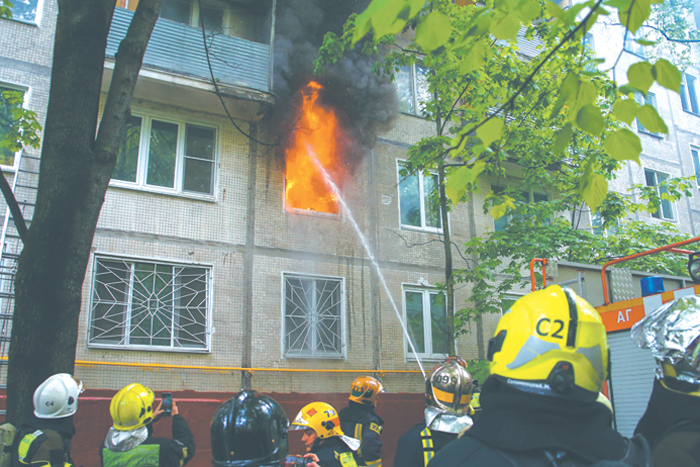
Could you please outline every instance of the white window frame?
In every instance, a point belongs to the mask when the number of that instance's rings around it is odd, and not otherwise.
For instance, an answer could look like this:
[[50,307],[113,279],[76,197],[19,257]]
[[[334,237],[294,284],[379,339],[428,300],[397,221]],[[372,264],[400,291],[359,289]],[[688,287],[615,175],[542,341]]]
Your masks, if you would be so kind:
[[410,334],[408,320],[406,302],[406,292],[422,293],[423,317],[423,325],[425,352],[414,354],[405,335],[403,336],[404,344],[404,354],[407,361],[415,361],[417,356],[420,360],[433,361],[442,361],[449,355],[445,353],[434,353],[432,342],[432,328],[430,302],[430,295],[443,294],[447,302],[447,295],[445,291],[438,288],[404,283],[402,286],[402,294],[403,320]]
[[[537,202],[534,199],[535,194],[543,195],[546,197],[546,201],[550,201],[550,196],[548,193],[530,189],[526,190],[518,190],[521,191],[528,191],[528,203],[533,203]],[[504,190],[510,186],[508,184],[504,185],[500,185],[491,183],[490,186],[492,192],[495,193],[494,187],[502,188]],[[513,218],[512,214],[508,213],[503,215],[508,219],[505,225],[509,224]],[[494,232],[499,232],[504,230],[502,229],[497,230],[496,221],[500,219],[493,219],[494,227]]]
[[[514,302],[525,296],[527,294],[523,293],[510,292],[505,294],[501,297],[501,302],[504,300],[511,300]],[[501,311],[501,316],[505,315],[507,311],[507,309],[505,313],[502,308]]]
[[[421,105],[425,106],[425,103],[421,103],[418,98],[418,92],[419,88],[417,79],[418,73],[417,68],[422,66],[418,63],[415,63],[408,65],[409,85],[411,93],[411,102],[412,110],[400,111],[405,114],[425,118],[421,110]],[[399,96],[400,102],[402,100]]]
[[[347,360],[347,335],[346,312],[346,286],[344,277],[316,274],[311,274],[288,271],[282,271],[281,276],[281,337],[280,342],[281,358],[286,359],[334,360]],[[287,337],[286,322],[287,313],[286,306],[286,297],[287,277],[309,280],[324,280],[338,281],[340,289],[340,331],[341,347],[340,351],[336,355],[328,354],[316,354],[315,351],[311,354],[289,354],[286,348],[286,335]]]
[[[660,182],[658,175],[662,175],[666,177],[662,182],[671,178],[670,174],[662,172],[649,168],[644,168],[644,182],[646,186],[651,186],[656,187],[657,193],[661,196],[658,186]],[[671,211],[671,217],[666,217],[663,211],[663,202],[659,207],[656,213],[650,213],[650,216],[656,219],[667,221],[676,221],[677,216],[675,210],[675,202],[668,201],[670,205]],[[647,172],[654,174],[655,185],[647,185]],[[654,214],[658,214],[658,216]]]
[[693,164],[696,177],[696,184],[700,189],[700,147],[692,146],[692,144],[690,148],[691,152],[691,157],[693,161]]
[[[196,199],[215,200],[218,189],[218,177],[221,149],[221,132],[219,126],[204,121],[191,119],[175,118],[164,113],[141,110],[134,110],[131,116],[141,118],[141,125],[136,176],[135,182],[120,180],[112,178],[110,182],[111,187],[134,189],[142,191],[173,195]],[[185,142],[187,125],[202,127],[214,130],[214,151],[212,165],[211,194],[183,190],[185,171]],[[147,184],[149,150],[150,146],[150,137],[153,120],[178,125],[178,137],[173,188],[156,186]]]
[[[700,82],[696,76],[685,73],[682,76],[682,81],[680,89],[680,95],[682,107],[684,111],[693,115],[700,116],[700,95],[699,90]],[[693,91],[688,84],[688,78],[692,78],[693,84]],[[695,105],[692,105],[694,101]],[[694,97],[694,100],[691,98]]]
[[[32,21],[14,18],[14,13],[12,18],[10,18],[11,21],[15,21],[21,23],[27,24],[29,25],[40,26],[44,4],[44,0],[37,0],[37,4],[36,15],[35,19]],[[14,0],[17,1],[19,0]]]
[[[214,268],[212,264],[180,261],[174,261],[127,255],[121,255],[117,256],[109,253],[95,252],[92,262],[90,298],[87,326],[86,347],[92,349],[132,350],[177,353],[211,353],[211,336],[216,332],[212,324],[213,304],[213,274]],[[128,344],[130,336],[123,336],[128,342],[124,344],[116,344],[94,343],[91,338],[93,311],[96,304],[95,299],[97,264],[98,260],[111,261],[138,262],[184,268],[189,267],[207,269],[207,304],[207,315],[204,323],[206,331],[206,345],[201,348],[173,346],[175,332],[171,332],[171,346],[146,345]],[[131,316],[134,277],[132,268],[129,279],[127,311],[123,323],[129,323]],[[124,324],[125,330],[129,326]]]
[[[436,227],[428,226],[426,220],[426,212],[424,186],[424,177],[423,172],[419,172],[415,175],[418,177],[420,204],[421,226],[414,226],[406,224],[402,224],[401,213],[401,191],[400,186],[402,178],[399,172],[406,162],[405,160],[397,160],[396,167],[396,173],[398,178],[397,187],[398,211],[398,223],[401,229],[412,230],[433,233],[442,233],[443,229],[440,227]],[[441,226],[443,222],[440,206],[438,204],[438,214]],[[433,171],[428,171],[432,175],[437,175],[437,173]],[[448,223],[449,221],[449,212],[448,214]]]
[[[16,91],[23,92],[23,102],[22,107],[25,109],[29,109],[28,104],[30,97],[30,87],[0,81],[0,88],[3,88]],[[21,151],[17,151],[14,156],[13,165],[0,165],[0,169],[5,172],[13,172],[17,169],[19,157],[20,157]]]
[[633,34],[625,29],[623,40],[623,49],[627,52],[634,55],[642,58],[646,58],[646,54],[645,47],[635,41],[635,39],[640,39],[643,35],[641,30],[634,34]]

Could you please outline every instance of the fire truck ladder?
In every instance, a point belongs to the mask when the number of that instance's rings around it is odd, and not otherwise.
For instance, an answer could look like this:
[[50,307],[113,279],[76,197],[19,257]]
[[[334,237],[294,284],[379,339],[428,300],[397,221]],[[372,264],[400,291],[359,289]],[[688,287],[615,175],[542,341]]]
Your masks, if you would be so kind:
[[[9,208],[6,208],[0,239],[2,246],[0,250],[0,389],[6,389],[7,375],[7,356],[12,326],[12,316],[14,308],[15,291],[14,286],[17,261],[23,245]],[[17,155],[16,169],[11,185],[12,189],[28,228],[33,217],[39,181],[39,173],[40,157],[20,151]],[[0,409],[0,415],[4,415],[5,411]]]

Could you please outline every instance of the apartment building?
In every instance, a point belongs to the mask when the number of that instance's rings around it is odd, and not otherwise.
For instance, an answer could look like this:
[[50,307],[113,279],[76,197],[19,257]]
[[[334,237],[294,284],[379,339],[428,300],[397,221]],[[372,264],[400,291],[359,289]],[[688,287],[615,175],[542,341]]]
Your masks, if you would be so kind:
[[[265,146],[259,121],[275,103],[272,84],[275,2],[195,2],[166,0],[145,56],[119,158],[97,228],[83,290],[76,372],[92,388],[116,389],[135,379],[158,390],[233,391],[245,385],[269,392],[345,392],[350,380],[362,372],[379,375],[391,392],[423,392],[423,379],[398,317],[408,320],[419,358],[429,370],[446,355],[444,294],[434,287],[444,278],[440,222],[427,196],[436,178],[420,175],[402,179],[398,174],[408,146],[434,131],[434,125],[418,116],[421,87],[417,69],[407,70],[402,91],[404,111],[394,126],[338,185],[348,206],[329,214],[288,207],[285,197],[285,165],[277,149]],[[33,0],[33,10],[0,23],[1,56],[0,85],[25,92],[25,102],[43,121],[48,95],[52,45],[57,9],[55,0]],[[135,6],[133,1],[118,1],[108,42],[103,88],[106,96],[118,43],[125,34]],[[467,206],[459,206],[449,215],[455,243],[464,243],[470,235]],[[475,331],[459,338],[458,350],[466,359],[479,357]],[[350,220],[352,215],[381,267],[376,270]],[[8,154],[4,168],[9,179],[17,169]],[[467,289],[459,289],[457,303],[467,300]],[[201,21],[206,26],[206,50],[202,36]]]

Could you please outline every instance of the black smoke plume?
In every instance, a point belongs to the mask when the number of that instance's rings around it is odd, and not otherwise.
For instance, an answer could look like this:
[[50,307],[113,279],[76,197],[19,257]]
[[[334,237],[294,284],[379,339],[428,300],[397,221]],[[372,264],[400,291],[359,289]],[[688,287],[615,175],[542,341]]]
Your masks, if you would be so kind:
[[313,62],[316,58],[325,33],[331,31],[340,36],[345,22],[351,13],[359,13],[369,4],[369,0],[278,0],[277,7],[274,49],[274,76],[273,81],[276,103],[269,119],[284,144],[285,138],[292,130],[301,89],[311,80],[319,82],[324,88],[321,94],[322,103],[333,107],[340,118],[348,137],[345,156],[348,167],[352,168],[376,142],[377,134],[389,130],[399,111],[398,100],[394,85],[386,78],[371,72],[372,66],[380,57],[363,55],[358,52],[351,52],[336,63],[325,67],[325,73],[321,76],[313,76]]

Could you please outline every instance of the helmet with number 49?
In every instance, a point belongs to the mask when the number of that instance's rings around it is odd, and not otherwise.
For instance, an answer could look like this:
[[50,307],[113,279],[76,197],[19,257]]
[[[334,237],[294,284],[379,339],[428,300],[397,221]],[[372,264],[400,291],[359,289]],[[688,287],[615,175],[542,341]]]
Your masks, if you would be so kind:
[[606,332],[599,313],[585,300],[566,287],[553,285],[543,290],[533,292],[515,302],[510,309],[499,321],[495,335],[489,342],[488,355],[491,375],[512,387],[530,393],[588,401],[595,401],[608,374],[609,357]]

